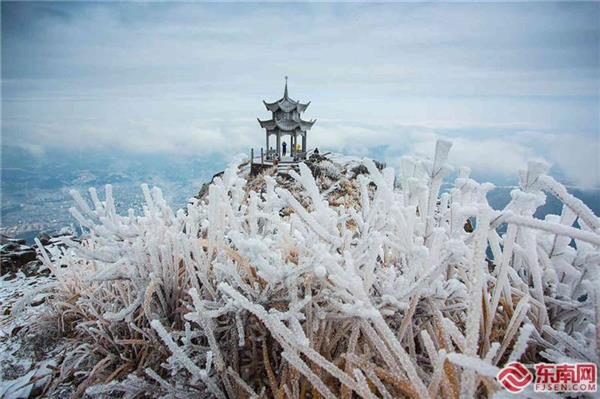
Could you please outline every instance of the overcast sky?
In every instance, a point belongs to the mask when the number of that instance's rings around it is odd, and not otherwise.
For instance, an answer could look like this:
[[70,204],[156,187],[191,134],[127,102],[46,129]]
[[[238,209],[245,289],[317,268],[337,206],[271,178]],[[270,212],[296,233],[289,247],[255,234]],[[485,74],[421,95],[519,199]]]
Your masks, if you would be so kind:
[[58,3],[2,2],[2,148],[15,144],[41,157],[57,147],[79,152],[108,151],[117,147],[132,153],[169,153],[200,157],[215,152],[226,156],[264,145],[264,135],[255,119],[269,117],[261,101],[281,98],[285,74],[289,76],[290,95],[297,100],[312,101],[305,117],[318,119],[309,136],[309,146],[364,155],[376,148],[392,166],[399,155],[413,152],[432,153],[435,140],[440,137],[453,138],[452,161],[492,175],[514,175],[529,159],[542,157],[556,166],[570,183],[588,187],[600,187],[600,3],[412,4],[272,4]]

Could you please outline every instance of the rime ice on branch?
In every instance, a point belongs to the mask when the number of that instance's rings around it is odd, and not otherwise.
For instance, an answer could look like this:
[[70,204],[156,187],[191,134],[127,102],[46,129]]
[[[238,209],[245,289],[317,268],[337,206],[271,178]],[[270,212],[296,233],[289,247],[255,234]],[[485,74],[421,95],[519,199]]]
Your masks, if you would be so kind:
[[[334,189],[324,193],[306,165],[291,174],[294,190],[281,187],[268,175],[262,192],[247,191],[246,177],[233,165],[210,185],[207,201],[193,201],[186,211],[173,212],[166,204],[159,189],[142,186],[146,203],[142,214],[117,215],[109,185],[103,202],[91,189],[91,205],[75,192],[76,207],[71,211],[87,234],[83,244],[69,243],[77,253],[48,265],[57,275],[57,285],[49,288],[48,301],[70,330],[77,332],[73,353],[82,358],[75,368],[82,388],[92,395],[119,393],[179,397],[301,397],[310,391],[327,398],[374,397],[461,397],[490,396],[502,389],[494,380],[495,372],[508,361],[598,362],[600,299],[600,221],[587,206],[572,196],[537,163],[521,173],[521,187],[512,192],[512,201],[502,210],[491,209],[485,194],[494,186],[475,182],[462,167],[451,189],[440,194],[441,181],[451,169],[446,162],[451,143],[438,142],[433,160],[410,158],[402,159],[397,188],[394,169],[379,170],[372,161],[363,160],[367,172],[356,178],[357,202],[331,206]],[[539,220],[532,217],[548,194],[564,202],[562,213]],[[102,360],[102,370],[89,365]],[[343,174],[327,173],[343,180]]]

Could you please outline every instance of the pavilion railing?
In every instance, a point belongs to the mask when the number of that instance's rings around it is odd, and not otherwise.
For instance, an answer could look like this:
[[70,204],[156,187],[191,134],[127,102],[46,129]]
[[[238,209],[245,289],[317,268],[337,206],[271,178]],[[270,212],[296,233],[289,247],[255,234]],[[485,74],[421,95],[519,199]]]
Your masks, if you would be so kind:
[[[271,161],[277,159],[278,155],[276,151],[271,149],[266,151],[265,152],[262,146],[260,150],[260,155],[255,155],[254,150],[255,149],[251,148],[250,156],[251,164],[265,164],[265,161]],[[300,152],[293,152],[289,154],[293,159],[294,161],[298,161],[308,158],[309,154],[313,152],[313,149],[308,151]]]

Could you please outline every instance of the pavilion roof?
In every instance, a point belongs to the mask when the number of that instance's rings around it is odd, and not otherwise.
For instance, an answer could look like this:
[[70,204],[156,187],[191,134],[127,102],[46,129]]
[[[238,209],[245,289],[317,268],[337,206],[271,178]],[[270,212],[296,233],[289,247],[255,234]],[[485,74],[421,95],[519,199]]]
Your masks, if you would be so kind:
[[276,112],[277,110],[281,110],[285,112],[289,112],[295,109],[300,113],[305,111],[310,104],[310,100],[308,103],[302,103],[298,101],[291,99],[288,93],[287,76],[284,90],[284,94],[282,98],[276,101],[271,103],[264,101],[263,102],[268,110],[272,112]]
[[276,128],[285,131],[290,131],[298,129],[303,131],[310,130],[316,120],[309,121],[305,121],[299,118],[295,119],[284,119],[274,120],[276,119],[264,120],[257,119],[262,128],[266,128],[268,130],[272,130]]

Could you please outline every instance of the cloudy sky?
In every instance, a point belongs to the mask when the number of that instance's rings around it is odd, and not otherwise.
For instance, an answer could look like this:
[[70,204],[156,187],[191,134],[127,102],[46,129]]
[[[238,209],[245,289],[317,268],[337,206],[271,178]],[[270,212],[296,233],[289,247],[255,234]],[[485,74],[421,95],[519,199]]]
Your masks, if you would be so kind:
[[528,159],[545,158],[567,182],[583,187],[600,187],[600,3],[410,4],[306,4],[60,3],[2,2],[2,143],[4,152],[16,145],[41,158],[58,148],[77,153],[100,153],[118,148],[132,154],[176,154],[183,157],[226,156],[263,145],[264,138],[255,117],[268,118],[262,99],[273,101],[282,96],[284,76],[289,75],[290,95],[297,100],[312,101],[305,117],[318,119],[309,136],[309,145],[354,154],[377,154],[393,164],[400,155],[415,152],[432,153],[435,140],[441,136],[455,140],[451,160],[492,176],[514,176]]

